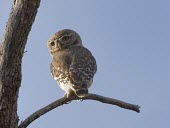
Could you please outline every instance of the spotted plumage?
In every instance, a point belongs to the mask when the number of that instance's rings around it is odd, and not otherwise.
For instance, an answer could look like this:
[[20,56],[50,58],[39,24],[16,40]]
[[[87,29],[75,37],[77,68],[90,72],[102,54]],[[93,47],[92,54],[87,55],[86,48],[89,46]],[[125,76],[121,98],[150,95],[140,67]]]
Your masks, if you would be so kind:
[[81,98],[88,94],[88,89],[91,85],[93,81],[94,74],[96,73],[97,69],[97,67],[95,59],[89,50],[85,48],[82,44],[80,36],[74,31],[68,29],[64,29],[54,34],[49,40],[47,45],[52,58],[51,67],[50,65],[52,75],[54,79],[58,82],[59,86],[66,92],[66,96],[68,97],[73,94]]

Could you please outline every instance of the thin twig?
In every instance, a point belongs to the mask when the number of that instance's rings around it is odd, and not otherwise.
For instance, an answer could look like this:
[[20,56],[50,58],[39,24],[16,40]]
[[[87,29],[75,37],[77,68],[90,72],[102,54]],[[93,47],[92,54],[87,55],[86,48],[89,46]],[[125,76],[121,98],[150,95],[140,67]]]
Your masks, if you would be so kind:
[[[64,98],[61,98],[46,106],[35,112],[27,118],[22,122],[21,123],[18,128],[25,128],[31,123],[38,118],[48,112],[54,109],[55,108],[68,103],[68,102],[73,100],[77,100],[79,99],[78,97],[71,99],[67,99],[66,97],[62,97]],[[100,101],[100,102],[114,105],[119,106],[119,107],[135,111],[139,113],[140,112],[139,107],[140,109],[140,106],[132,104],[127,103],[116,99],[105,97],[95,94],[89,94],[82,99],[84,100],[93,100]]]

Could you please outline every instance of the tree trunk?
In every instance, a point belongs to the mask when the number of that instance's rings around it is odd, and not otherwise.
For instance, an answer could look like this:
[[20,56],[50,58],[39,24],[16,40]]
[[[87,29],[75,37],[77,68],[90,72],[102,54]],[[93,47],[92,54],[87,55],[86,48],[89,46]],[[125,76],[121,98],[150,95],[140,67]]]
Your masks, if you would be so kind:
[[40,0],[14,0],[14,1],[10,15],[2,41],[0,49],[0,128],[17,128],[18,126],[18,121],[17,108],[17,104],[19,88],[21,85],[22,74],[21,73],[21,67],[22,59],[28,35],[30,31],[36,15],[40,2]]

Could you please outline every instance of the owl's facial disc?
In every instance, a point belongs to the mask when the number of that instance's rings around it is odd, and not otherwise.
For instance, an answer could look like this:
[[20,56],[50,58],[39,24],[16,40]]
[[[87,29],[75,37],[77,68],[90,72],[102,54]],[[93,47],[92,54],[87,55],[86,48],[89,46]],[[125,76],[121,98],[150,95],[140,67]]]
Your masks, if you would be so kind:
[[52,53],[58,50],[57,46],[57,42],[55,40],[51,40],[49,41],[48,42],[48,46],[50,53]]
[[61,45],[58,41],[57,43],[57,47],[58,49],[62,49]]
[[50,38],[48,42],[48,48],[51,54],[51,55],[57,51],[61,51],[60,50],[68,48],[72,46],[83,46],[82,43],[80,36],[74,31],[73,30],[65,29],[63,30],[61,30],[57,32],[51,37]]

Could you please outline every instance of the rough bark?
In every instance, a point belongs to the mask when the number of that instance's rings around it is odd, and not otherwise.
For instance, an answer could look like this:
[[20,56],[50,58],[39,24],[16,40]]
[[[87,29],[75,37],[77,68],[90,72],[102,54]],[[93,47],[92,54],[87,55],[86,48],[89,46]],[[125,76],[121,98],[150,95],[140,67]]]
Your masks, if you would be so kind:
[[22,59],[28,35],[30,31],[36,15],[40,2],[40,0],[14,0],[9,19],[8,20],[5,31],[2,41],[0,49],[0,128],[17,128],[18,126],[18,122],[17,107],[17,103],[19,88],[21,85],[22,74],[21,73],[21,67]]

